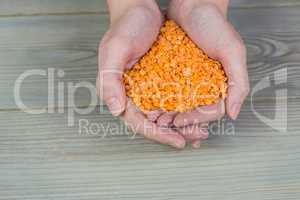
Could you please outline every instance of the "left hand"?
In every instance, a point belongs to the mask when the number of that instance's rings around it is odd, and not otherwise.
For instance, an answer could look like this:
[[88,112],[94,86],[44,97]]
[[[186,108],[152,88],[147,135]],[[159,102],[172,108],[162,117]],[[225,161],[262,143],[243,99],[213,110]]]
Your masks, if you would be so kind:
[[109,29],[103,37],[99,47],[99,71],[97,81],[97,89],[99,96],[103,99],[114,116],[121,116],[125,123],[131,128],[134,133],[138,133],[149,139],[160,143],[169,145],[179,149],[185,148],[185,140],[182,135],[170,128],[159,127],[157,124],[150,121],[140,112],[126,96],[125,89],[122,79],[125,70],[130,69],[137,60],[146,53],[156,39],[163,20],[161,13],[155,1],[129,0],[131,1],[108,0],[110,10],[111,24]]

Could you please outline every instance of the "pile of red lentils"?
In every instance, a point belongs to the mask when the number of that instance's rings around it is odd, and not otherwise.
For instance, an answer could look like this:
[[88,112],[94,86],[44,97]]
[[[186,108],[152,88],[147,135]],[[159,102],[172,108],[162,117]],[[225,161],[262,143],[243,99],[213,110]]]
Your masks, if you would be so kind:
[[142,112],[146,112],[160,109],[166,111],[184,112],[193,110],[198,107],[217,103],[221,99],[226,98],[227,84],[227,79],[221,63],[210,58],[200,49],[196,45],[175,22],[168,20],[161,29],[158,38],[151,48],[133,67],[124,74],[124,82],[127,95],[131,98],[133,102]]

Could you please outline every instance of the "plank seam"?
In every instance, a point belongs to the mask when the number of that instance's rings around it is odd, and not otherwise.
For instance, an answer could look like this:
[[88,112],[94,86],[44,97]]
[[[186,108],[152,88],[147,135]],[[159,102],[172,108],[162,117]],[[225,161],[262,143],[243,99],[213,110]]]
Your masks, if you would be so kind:
[[[81,12],[52,12],[46,13],[48,12],[42,13],[25,13],[7,14],[0,14],[0,18],[22,17],[44,16],[62,16],[67,15],[65,16],[72,15],[107,15],[108,13],[108,11],[95,11],[97,12],[89,11],[83,11]],[[231,10],[236,9],[246,9],[265,8],[270,8],[287,7],[291,7],[300,6],[300,3],[293,4],[286,3],[288,4],[271,5],[273,6],[261,5],[262,6],[256,5],[230,6],[230,8]],[[164,10],[163,11],[163,12],[167,9],[164,7],[160,9]]]

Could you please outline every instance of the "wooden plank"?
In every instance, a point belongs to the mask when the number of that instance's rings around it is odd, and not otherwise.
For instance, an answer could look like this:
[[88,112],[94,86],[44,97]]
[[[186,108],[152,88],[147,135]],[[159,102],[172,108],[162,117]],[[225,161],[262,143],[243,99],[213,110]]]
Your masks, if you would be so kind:
[[[299,135],[300,129],[300,125],[298,121],[300,117],[300,107],[299,109],[300,98],[296,98],[294,99],[288,99],[286,102],[287,107],[279,105],[285,103],[285,101],[281,100],[256,101],[255,98],[252,102],[246,101],[243,107],[238,120],[236,121],[232,121],[226,118],[211,124],[211,137],[220,135],[242,137],[261,137],[284,136],[292,136]],[[51,135],[69,130],[73,131],[77,128],[77,132],[82,129],[83,135],[92,133],[95,131],[94,135],[103,136],[103,132],[108,128],[114,129],[113,125],[123,126],[121,121],[117,118],[113,118],[105,106],[102,107],[96,106],[94,107],[90,107],[91,111],[86,114],[80,114],[73,108],[67,107],[60,111],[56,110],[52,113],[47,113],[46,109],[42,114],[33,114],[29,112],[39,111],[41,110],[14,111],[10,110],[6,111],[0,111],[0,115],[1,125],[0,132],[4,134],[6,133],[21,134],[31,134],[31,129],[33,128],[42,131],[45,129],[55,130]],[[270,124],[267,123],[260,118],[260,116],[264,116],[270,120],[274,120],[275,115],[279,115],[283,119],[287,120],[285,130],[278,130]],[[101,123],[101,127],[91,127],[94,128],[91,132],[86,130],[85,128],[87,124],[84,120],[88,120],[88,124],[97,123]],[[73,122],[73,128],[68,129],[69,121]],[[126,133],[125,129],[117,130],[121,134]],[[14,122],[18,122],[18,126],[13,125]],[[79,110],[88,109],[86,108],[76,108]],[[284,121],[281,120],[276,122],[279,123]],[[17,139],[17,137],[13,137],[12,139]],[[281,125],[284,129],[284,124]],[[56,131],[55,127],[59,128]]]
[[[0,87],[2,99],[0,107],[15,108],[14,104],[13,91],[15,81],[25,70],[40,69],[48,70],[48,68],[60,69],[64,70],[65,75],[62,81],[68,80],[73,82],[77,82],[81,80],[92,82],[94,85],[97,67],[97,47],[101,37],[108,27],[108,20],[106,15],[94,15],[92,16],[65,16],[10,18],[0,19],[0,25],[1,29],[0,56],[3,61],[1,65],[1,80]],[[46,89],[47,87],[47,77],[37,76],[33,76],[24,82],[22,91],[24,100],[28,106],[46,106],[45,101],[48,97]]]
[[[92,14],[107,13],[107,9],[106,0],[89,0],[87,1],[77,0],[25,0],[21,1],[13,0],[2,0],[0,3],[0,16],[15,16],[38,15],[43,15],[80,14]],[[162,8],[166,8],[169,0],[158,0],[159,4]]]
[[[87,1],[77,0],[24,0],[20,1],[16,0],[1,0],[0,5],[0,16],[14,16],[37,15],[46,15],[69,14],[85,14],[102,13],[107,12],[106,0],[89,0]],[[268,7],[280,7],[293,6],[300,5],[300,2],[296,0],[231,0],[230,7],[233,8],[245,8]],[[168,4],[169,0],[158,0],[158,2],[162,8],[166,8]]]
[[[58,79],[56,83],[61,82],[67,83],[72,82],[86,81],[94,84],[97,70],[97,48],[99,40],[108,27],[108,19],[106,15],[76,15],[72,16],[41,16],[23,17],[1,18],[0,23],[1,32],[0,33],[0,65],[1,69],[0,78],[0,90],[1,94],[0,109],[13,109],[17,108],[14,100],[14,96],[13,92],[15,81],[24,71],[35,69],[43,69],[54,68],[57,72],[59,69],[65,71],[65,76]],[[231,12],[231,18],[234,24],[241,33],[247,44],[248,50],[249,72],[252,85],[254,85],[263,78],[268,75],[272,75],[274,71],[286,68],[288,69],[288,84],[289,88],[288,92],[290,97],[299,97],[299,87],[300,39],[299,35],[300,29],[300,18],[299,7],[290,8],[282,8],[236,9]],[[33,76],[28,79],[26,79],[22,85],[21,95],[26,105],[32,108],[38,108],[47,106],[47,77],[43,76]],[[80,89],[76,95],[76,102],[78,106],[84,106],[88,105],[90,100],[86,98],[87,92]],[[245,26],[242,22],[254,17],[262,23],[249,22],[250,26]],[[287,21],[283,24],[277,23],[276,15],[282,21]],[[274,90],[265,92],[265,97],[269,97]],[[296,24],[290,29],[291,23]],[[66,89],[64,95],[69,95]],[[265,16],[268,20],[262,20]],[[55,92],[57,95],[57,86]],[[264,17],[262,13],[266,13]]]
[[[33,136],[29,137],[32,141],[20,139],[18,143],[9,141],[5,147],[5,151],[1,155],[1,164],[0,169],[1,181],[0,186],[1,199],[75,199],[185,199],[199,199],[199,197],[207,199],[244,199],[279,200],[286,199],[299,200],[300,175],[298,169],[300,160],[299,141],[299,137],[273,138],[247,138],[247,140],[235,137],[211,140],[206,143],[200,151],[187,150],[179,152],[165,148],[138,142],[120,143],[120,137],[117,142],[92,138],[78,139],[75,135],[74,140],[58,140],[47,146]],[[9,146],[10,144],[14,145],[15,149]],[[107,150],[107,146],[112,148]]]
[[297,0],[230,0],[230,7],[235,8],[250,8],[275,7],[290,7],[300,5],[300,2]]
[[[88,199],[181,199],[185,198],[194,199],[199,199],[199,195],[206,199],[273,199],[299,199],[300,175],[298,168],[300,164],[299,133],[300,126],[298,122],[300,111],[298,106],[299,99],[289,100],[289,129],[284,135],[272,131],[262,124],[245,109],[236,125],[236,135],[216,135],[205,142],[200,150],[187,149],[179,152],[166,146],[155,144],[138,136],[133,139],[120,128],[116,135],[109,134],[103,138],[103,131],[98,134],[91,134],[79,133],[79,126],[66,127],[67,114],[52,114],[32,115],[17,111],[0,111],[0,178],[0,199]],[[87,115],[76,115],[74,120],[85,119],[92,123],[121,126],[119,120],[102,113],[94,113]],[[259,106],[259,111],[270,112],[274,110],[269,101]]]
[[229,18],[238,30],[242,32],[249,33],[257,33],[255,34],[264,33],[295,33],[299,32],[300,27],[296,24],[299,22],[299,10],[300,6],[298,5],[288,7],[260,7],[251,9],[247,8],[243,8],[231,9],[229,12]]
[[[98,108],[88,115],[74,115],[75,126],[67,127],[68,112],[74,108],[63,108],[64,113],[58,113],[34,115],[17,110],[13,100],[13,88],[16,78],[26,70],[54,68],[64,70],[65,76],[56,82],[73,82],[86,81],[94,83],[97,66],[97,44],[108,25],[107,16],[98,14],[49,16],[6,17],[0,19],[0,122],[0,199],[81,199],[200,199],[260,199],[265,200],[300,199],[300,174],[298,169],[300,164],[299,134],[300,130],[299,117],[300,112],[299,77],[300,32],[298,6],[269,8],[265,1],[248,2],[250,8],[240,7],[231,11],[231,19],[247,43],[250,79],[253,85],[267,76],[275,80],[274,73],[284,78],[284,69],[287,68],[288,83],[280,86],[272,86],[255,94],[252,109],[250,99],[246,101],[238,120],[234,123],[228,119],[219,123],[224,127],[231,124],[234,128],[234,134],[229,135],[220,133],[214,134],[205,142],[200,150],[191,150],[177,151],[168,147],[156,144],[137,136],[132,139],[132,134],[128,133],[120,120],[111,116],[104,106],[99,114]],[[42,76],[33,76],[22,85],[22,96],[30,111],[37,111],[47,106],[47,78]],[[276,111],[283,114],[284,106],[276,109],[275,92],[288,86],[287,113],[287,130],[281,133],[260,120],[258,114],[272,119]],[[99,132],[93,133],[80,132],[79,119],[102,126]],[[83,12],[92,8],[78,0],[78,4],[66,11],[62,8],[59,12]],[[80,90],[76,95],[77,106],[85,106],[89,104],[86,91]],[[33,10],[26,11],[30,15],[35,12],[41,15],[56,9],[48,5],[49,11],[36,12],[33,4]],[[67,8],[71,1],[59,1]],[[279,94],[278,102],[284,103],[285,98]],[[65,97],[70,94],[65,90]],[[283,3],[292,1],[275,1]],[[48,4],[55,5],[52,0]]]
[[37,15],[57,14],[76,13],[89,13],[102,12],[106,12],[106,0],[90,0],[86,1],[78,0],[26,0],[19,1],[17,0],[10,1],[12,0],[1,0],[0,5],[0,10],[1,16],[6,16]]

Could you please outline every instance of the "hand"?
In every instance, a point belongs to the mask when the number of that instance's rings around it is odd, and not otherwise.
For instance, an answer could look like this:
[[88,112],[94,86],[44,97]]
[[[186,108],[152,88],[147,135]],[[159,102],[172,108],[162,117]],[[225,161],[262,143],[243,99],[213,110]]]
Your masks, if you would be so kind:
[[[173,0],[169,8],[168,17],[176,22],[184,29],[192,40],[211,57],[221,62],[228,77],[228,96],[225,103],[221,101],[216,105],[202,107],[194,111],[180,114],[164,114],[158,118],[158,122],[163,121],[168,123],[172,122],[177,127],[182,127],[200,123],[206,123],[221,118],[225,112],[225,104],[227,113],[232,119],[236,119],[240,111],[242,105],[249,91],[249,83],[246,62],[246,49],[243,42],[238,34],[227,20],[226,15],[228,3],[228,0],[191,0],[187,1],[181,0]],[[199,140],[195,140],[193,144],[199,144]]]
[[135,132],[139,133],[152,140],[179,148],[185,147],[185,141],[183,137],[175,131],[169,128],[158,127],[154,122],[150,121],[126,98],[125,89],[121,79],[125,70],[131,68],[136,61],[147,52],[155,40],[162,24],[162,16],[155,2],[151,0],[147,1],[133,0],[128,1],[110,0],[109,4],[111,19],[111,27],[104,36],[100,44],[99,51],[99,71],[97,81],[97,91],[100,97],[104,100],[112,114],[116,116],[120,115],[128,126]]

